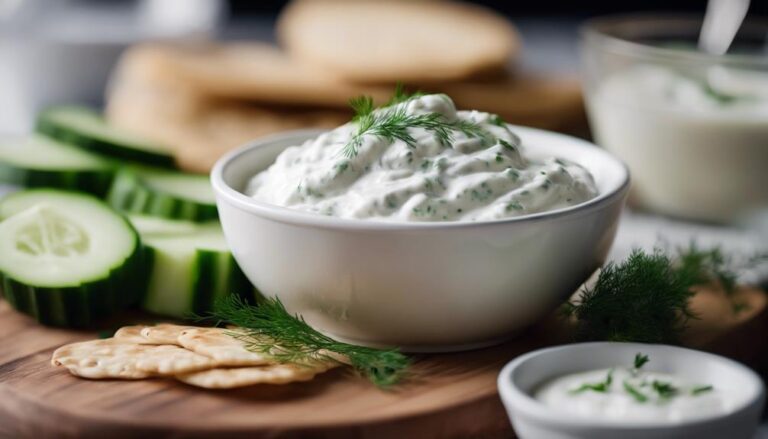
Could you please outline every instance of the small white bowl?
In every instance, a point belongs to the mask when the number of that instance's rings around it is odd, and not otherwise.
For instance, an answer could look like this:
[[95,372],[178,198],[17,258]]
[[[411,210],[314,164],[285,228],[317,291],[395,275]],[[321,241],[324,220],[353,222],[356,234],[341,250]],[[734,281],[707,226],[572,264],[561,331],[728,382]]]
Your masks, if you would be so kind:
[[279,297],[290,312],[299,313],[314,327],[338,339],[374,346],[397,346],[409,351],[444,351],[466,349],[496,342],[540,319],[570,295],[604,260],[613,240],[629,181],[628,171],[623,164],[608,153],[583,140],[541,130],[512,126],[529,154],[554,155],[580,163],[593,173],[600,193],[596,198],[570,208],[502,220],[483,222],[442,222],[422,223],[340,219],[271,205],[254,200],[241,192],[250,177],[267,168],[284,149],[316,136],[319,131],[301,131],[259,140],[224,156],[216,163],[211,176],[222,226],[232,253],[248,278],[265,295]]
[[[521,439],[627,439],[642,438],[655,439],[678,438],[714,439],[752,439],[756,431],[765,400],[764,386],[760,377],[749,368],[727,358],[704,352],[672,346],[632,343],[595,342],[574,344],[534,351],[515,359],[503,368],[498,379],[498,388],[516,433]],[[532,393],[542,384],[552,379],[568,374],[625,364],[640,352],[650,357],[649,370],[675,374],[682,374],[693,381],[711,384],[715,387],[736,387],[744,389],[743,399],[732,412],[715,417],[682,422],[637,423],[587,419],[556,411],[543,405],[532,397]]]

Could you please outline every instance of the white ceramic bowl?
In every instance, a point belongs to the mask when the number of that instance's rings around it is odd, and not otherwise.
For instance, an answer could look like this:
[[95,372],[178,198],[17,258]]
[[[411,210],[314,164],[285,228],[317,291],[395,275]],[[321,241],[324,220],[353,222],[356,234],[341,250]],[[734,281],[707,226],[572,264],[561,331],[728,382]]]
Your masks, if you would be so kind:
[[289,311],[301,314],[312,326],[339,339],[374,346],[398,346],[409,351],[441,351],[465,349],[499,341],[540,319],[567,297],[603,262],[613,240],[630,177],[624,165],[606,152],[583,140],[539,130],[513,126],[530,154],[555,155],[578,162],[593,173],[600,195],[582,204],[565,209],[499,221],[416,223],[341,219],[274,206],[254,200],[240,192],[253,175],[267,168],[281,151],[317,135],[318,131],[301,131],[259,140],[223,156],[215,165],[211,176],[224,233],[236,260],[253,284],[265,295],[279,297]]
[[[764,403],[765,392],[762,380],[750,369],[734,361],[712,354],[673,346],[626,343],[597,342],[576,344],[539,350],[524,355],[507,364],[499,375],[498,388],[517,435],[522,439],[651,439],[684,438],[709,439],[751,439],[755,434]],[[650,357],[649,370],[681,375],[693,381],[712,384],[716,388],[730,388],[743,389],[743,398],[732,412],[718,417],[677,423],[630,423],[605,420],[591,420],[553,411],[530,396],[544,382],[567,374],[625,364],[640,351]]]

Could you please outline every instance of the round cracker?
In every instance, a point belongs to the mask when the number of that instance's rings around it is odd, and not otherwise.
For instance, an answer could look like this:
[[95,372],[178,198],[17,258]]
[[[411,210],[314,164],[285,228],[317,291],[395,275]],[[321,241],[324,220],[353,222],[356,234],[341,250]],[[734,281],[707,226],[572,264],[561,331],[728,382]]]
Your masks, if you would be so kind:
[[400,0],[378,1],[340,0],[299,0],[291,3],[282,13],[277,26],[278,38],[290,53],[301,60],[332,72],[347,80],[363,83],[438,81],[455,81],[502,69],[519,50],[519,39],[516,30],[509,21],[488,9],[471,4],[447,1],[422,1]]
[[52,364],[65,367],[74,375],[92,379],[139,379],[157,376],[166,376],[212,368],[217,366],[216,362],[210,358],[176,346],[136,344],[112,338],[108,339],[86,341],[62,346],[53,353]]
[[195,327],[184,325],[179,325],[167,323],[163,323],[152,326],[145,326],[139,331],[142,338],[153,344],[159,344],[176,345],[181,346],[178,341],[178,338],[184,330],[192,329]]
[[270,364],[275,362],[267,355],[250,351],[246,347],[244,343],[233,336],[236,330],[219,328],[194,328],[182,332],[178,339],[179,343],[185,348],[213,359],[222,366],[252,366]]
[[318,374],[335,366],[331,363],[318,363],[310,366],[286,364],[277,364],[264,366],[214,369],[175,376],[178,380],[194,386],[211,389],[226,389],[261,384],[285,384],[293,382],[308,381]]

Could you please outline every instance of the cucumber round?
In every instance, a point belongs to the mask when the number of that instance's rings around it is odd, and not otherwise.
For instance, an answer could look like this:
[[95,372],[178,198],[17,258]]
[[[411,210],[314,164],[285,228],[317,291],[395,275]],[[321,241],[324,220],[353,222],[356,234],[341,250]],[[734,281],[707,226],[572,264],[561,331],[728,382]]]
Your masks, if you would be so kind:
[[138,302],[145,285],[141,248],[138,234],[129,222],[99,199],[86,194],[50,189],[33,189],[12,194],[0,201],[0,280],[4,296],[14,308],[32,316],[43,324],[70,327],[84,327]]
[[38,132],[72,145],[116,158],[129,160],[164,167],[175,167],[175,161],[171,152],[168,148],[111,126],[106,121],[100,114],[88,108],[71,106],[49,108],[38,115],[36,128]]
[[78,190],[91,193],[103,197],[110,187],[114,172],[113,163],[109,160],[81,149],[70,146],[40,135],[33,135],[19,138],[5,138],[0,141],[0,182],[29,187],[45,187]]
[[143,308],[153,313],[180,318],[188,318],[194,315],[203,315],[212,309],[216,299],[228,294],[236,294],[249,301],[255,300],[254,288],[239,268],[227,247],[220,225],[216,222],[204,224],[131,216],[131,220],[136,226],[146,247],[149,278],[147,290],[143,302]]
[[155,216],[165,218],[201,222],[218,219],[218,215],[213,192],[208,176],[134,168],[129,170],[124,170],[118,173],[108,194],[107,199],[110,205],[119,210],[129,213]]

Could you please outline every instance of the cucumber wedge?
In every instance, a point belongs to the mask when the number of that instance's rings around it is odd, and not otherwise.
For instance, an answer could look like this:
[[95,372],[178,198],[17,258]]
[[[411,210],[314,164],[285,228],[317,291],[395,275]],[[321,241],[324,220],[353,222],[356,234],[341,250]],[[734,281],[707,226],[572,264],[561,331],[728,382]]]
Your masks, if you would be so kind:
[[163,218],[201,222],[218,219],[218,215],[213,192],[208,176],[134,168],[125,170],[118,173],[108,194],[107,199],[110,205],[117,209],[128,213],[155,216]]
[[77,190],[87,192],[103,197],[110,187],[114,172],[114,167],[111,161],[102,157],[39,135],[26,136],[28,137],[6,138],[0,140],[0,182],[15,185],[30,187],[44,187]]
[[181,318],[188,318],[192,315],[202,315],[211,310],[216,299],[228,294],[236,294],[249,301],[253,301],[255,297],[254,289],[234,260],[227,247],[220,225],[216,222],[205,224],[132,216],[131,220],[139,231],[147,251],[149,281],[142,308],[154,313]]
[[43,324],[68,327],[84,327],[138,302],[145,285],[146,276],[143,270],[142,255],[138,234],[129,222],[103,202],[92,196],[73,192],[47,189],[34,189],[13,194],[0,201],[0,278],[4,296],[14,308],[35,318]]
[[36,130],[41,133],[65,143],[113,157],[164,167],[175,167],[175,162],[171,152],[168,148],[110,126],[101,115],[90,109],[82,107],[65,106],[49,108],[38,115]]

